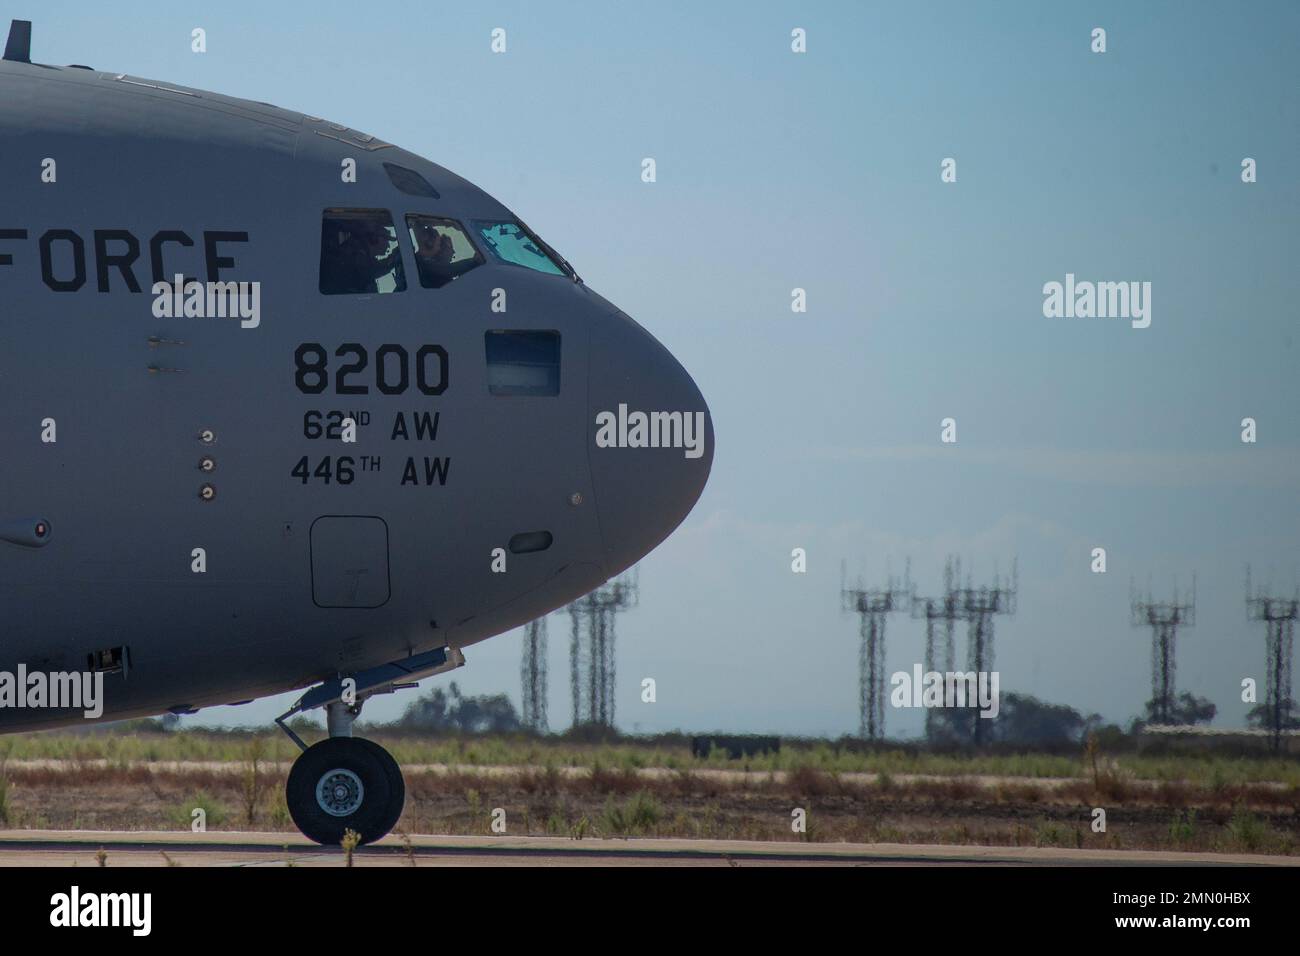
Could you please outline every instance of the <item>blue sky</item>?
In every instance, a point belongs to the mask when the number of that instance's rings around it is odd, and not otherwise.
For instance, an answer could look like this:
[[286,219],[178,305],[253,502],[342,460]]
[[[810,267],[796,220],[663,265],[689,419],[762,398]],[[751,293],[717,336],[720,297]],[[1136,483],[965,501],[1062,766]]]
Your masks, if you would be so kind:
[[[682,529],[641,564],[642,603],[619,621],[617,709],[624,729],[718,729],[835,734],[857,730],[857,627],[838,602],[840,559],[873,581],[909,558],[922,592],[937,589],[945,555],[957,552],[978,581],[1020,559],[1019,613],[996,623],[1001,686],[1126,721],[1149,696],[1149,634],[1129,626],[1129,578],[1162,593],[1198,574],[1198,625],[1180,634],[1178,684],[1220,704],[1220,726],[1241,724],[1240,678],[1263,676],[1264,632],[1245,618],[1243,572],[1290,590],[1300,568],[1300,391],[1296,329],[1300,124],[1297,74],[1300,7],[1290,3],[557,3],[199,4],[133,3],[131,16],[99,4],[45,4],[32,11],[36,60],[91,65],[267,101],[363,129],[445,165],[502,199],[573,263],[586,281],[648,327],[692,371],[714,413],[718,448],[709,488]],[[1139,330],[1118,319],[1045,319],[1041,286],[1070,272],[1084,280],[1152,282],[1152,326]],[[470,648],[457,680],[468,693],[507,691],[518,702],[518,632]],[[567,724],[567,618],[552,619],[552,726]],[[891,618],[887,670],[909,669],[920,653],[922,625]],[[280,701],[204,712],[214,722],[268,718]],[[890,734],[919,733],[919,713],[887,712]],[[366,717],[394,716],[402,695],[370,703]],[[1108,574],[1089,572],[1090,549],[1108,548]],[[957,445],[939,444],[940,419],[957,419]],[[790,573],[791,548],[808,549],[808,574]],[[658,702],[639,702],[641,677],[657,680]],[[208,53],[190,53],[191,28],[207,30]],[[1244,416],[1258,420],[1258,443],[1239,441]],[[1240,182],[1242,157],[1258,161],[1258,183]],[[791,288],[807,289],[808,313],[790,311]],[[507,54],[489,52],[492,28],[507,30]],[[807,29],[808,53],[790,52],[792,28]],[[641,159],[656,158],[658,182],[640,182]],[[957,183],[939,182],[944,157],[957,159]],[[1107,29],[1107,53],[1090,52],[1090,31]]]

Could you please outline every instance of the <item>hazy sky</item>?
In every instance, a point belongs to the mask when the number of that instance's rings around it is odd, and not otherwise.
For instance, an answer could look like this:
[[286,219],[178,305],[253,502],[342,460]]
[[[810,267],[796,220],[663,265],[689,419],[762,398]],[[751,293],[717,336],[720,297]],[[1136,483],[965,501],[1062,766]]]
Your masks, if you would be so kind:
[[[653,331],[694,375],[714,413],[718,447],[710,485],[684,526],[641,564],[641,605],[619,619],[617,713],[624,730],[717,729],[836,734],[857,731],[857,621],[839,610],[840,559],[874,583],[909,559],[922,592],[938,589],[945,554],[959,553],[978,582],[1020,557],[1019,613],[997,621],[996,658],[1003,692],[1016,690],[1127,721],[1150,695],[1149,633],[1129,626],[1129,578],[1162,594],[1198,572],[1198,624],[1179,634],[1178,683],[1220,705],[1219,726],[1242,724],[1241,677],[1263,678],[1264,627],[1246,620],[1242,587],[1246,562],[1277,589],[1291,589],[1300,567],[1300,382],[1297,377],[1300,6],[1290,3],[554,3],[166,4],[49,4],[12,14],[34,19],[34,59],[95,66],[271,102],[365,130],[445,165],[500,198],[569,259],[588,283]],[[1126,319],[1043,317],[1043,285],[1069,273],[1081,280],[1151,282],[1151,327],[1135,330]],[[467,693],[507,692],[519,702],[519,632],[471,647],[456,679]],[[551,618],[551,726],[568,725],[567,617]],[[889,620],[887,671],[908,669],[919,659],[923,625],[899,616]],[[293,697],[211,711],[189,721],[267,720]],[[921,713],[887,710],[890,735],[919,733]],[[366,718],[393,717],[412,694],[370,702]],[[1091,548],[1107,548],[1108,573],[1090,573]],[[656,678],[658,702],[640,703],[640,678]],[[190,53],[191,28],[207,29],[208,53]],[[790,573],[793,547],[808,549],[808,573]],[[940,444],[942,418],[957,420],[957,444]],[[506,29],[508,53],[490,53],[492,28]],[[1243,445],[1240,421],[1256,418],[1259,441]],[[791,312],[792,288],[807,289],[808,312]],[[792,28],[807,30],[807,53],[791,53]],[[1107,52],[1090,52],[1092,28],[1106,28]],[[1242,158],[1257,160],[1258,182],[1241,182]],[[658,182],[641,182],[642,158],[656,159]],[[957,182],[940,182],[940,162],[956,159]]]

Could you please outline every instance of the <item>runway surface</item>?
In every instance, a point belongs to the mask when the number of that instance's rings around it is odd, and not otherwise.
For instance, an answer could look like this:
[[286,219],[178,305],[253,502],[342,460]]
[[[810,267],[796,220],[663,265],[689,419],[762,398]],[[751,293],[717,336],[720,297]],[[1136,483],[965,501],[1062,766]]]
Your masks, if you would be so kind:
[[[764,866],[777,865],[884,866],[1059,866],[1063,865],[1184,866],[1213,865],[1300,866],[1300,858],[1256,855],[1011,847],[774,842],[660,839],[574,839],[547,837],[392,835],[376,844],[354,851],[353,866]],[[341,866],[345,862],[341,849],[318,847],[296,834],[258,832],[92,831],[0,830],[0,866],[101,866],[120,866]]]

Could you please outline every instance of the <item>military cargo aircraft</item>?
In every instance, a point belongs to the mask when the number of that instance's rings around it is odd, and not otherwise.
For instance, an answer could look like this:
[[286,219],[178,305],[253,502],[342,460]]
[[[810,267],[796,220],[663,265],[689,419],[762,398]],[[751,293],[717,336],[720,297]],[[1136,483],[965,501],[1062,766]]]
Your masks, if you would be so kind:
[[[589,592],[654,549],[694,507],[712,466],[714,429],[701,393],[677,360],[636,322],[589,288],[566,261],[498,200],[447,169],[352,128],[268,105],[88,67],[31,63],[31,24],[13,22],[0,71],[0,679],[0,730],[6,732],[194,710],[304,689],[279,723],[302,749],[287,782],[288,809],[305,836],[329,845],[353,829],[368,843],[390,831],[402,811],[405,789],[397,762],[378,745],[350,734],[365,700],[463,664],[463,648],[522,625]],[[285,721],[323,707],[329,737],[307,748]],[[75,696],[103,688],[97,710]]]

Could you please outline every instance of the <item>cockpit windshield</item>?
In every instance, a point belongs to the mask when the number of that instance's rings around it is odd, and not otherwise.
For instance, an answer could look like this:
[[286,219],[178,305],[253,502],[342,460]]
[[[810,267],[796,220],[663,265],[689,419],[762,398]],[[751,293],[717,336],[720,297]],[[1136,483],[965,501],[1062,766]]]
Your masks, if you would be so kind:
[[564,275],[577,279],[572,269],[567,263],[521,223],[509,221],[480,221],[473,222],[474,228],[484,244],[498,261],[549,274]]

